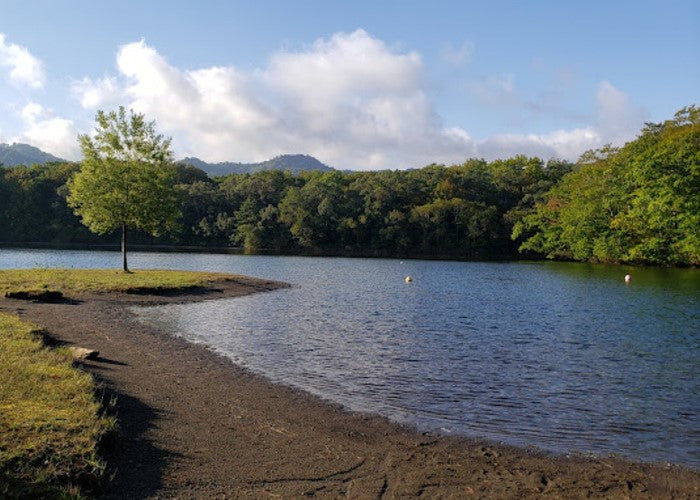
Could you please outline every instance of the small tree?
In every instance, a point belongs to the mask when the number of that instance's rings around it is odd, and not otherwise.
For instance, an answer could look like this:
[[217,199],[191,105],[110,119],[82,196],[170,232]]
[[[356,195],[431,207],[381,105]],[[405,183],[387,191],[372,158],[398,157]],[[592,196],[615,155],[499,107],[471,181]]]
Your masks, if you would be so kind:
[[129,272],[127,261],[127,233],[129,228],[140,229],[156,237],[173,228],[180,214],[174,187],[175,173],[172,163],[171,140],[156,133],[155,122],[146,122],[143,115],[130,111],[129,117],[122,106],[118,111],[109,112],[97,111],[95,136],[81,135],[79,139],[84,158],[80,170],[69,182],[68,203],[81,218],[84,225],[97,234],[104,234],[121,228],[121,247],[124,272]]

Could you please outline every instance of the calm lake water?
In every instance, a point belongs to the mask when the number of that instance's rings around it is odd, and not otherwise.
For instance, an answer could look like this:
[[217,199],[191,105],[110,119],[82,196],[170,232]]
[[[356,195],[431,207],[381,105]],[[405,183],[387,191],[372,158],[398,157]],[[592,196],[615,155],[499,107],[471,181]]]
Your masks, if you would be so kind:
[[[135,308],[140,320],[209,346],[245,367],[278,382],[293,385],[354,410],[373,412],[427,430],[485,438],[517,445],[532,445],[556,452],[618,453],[637,460],[666,461],[700,467],[700,279],[696,270],[647,269],[566,263],[493,263],[191,254],[132,253],[132,268],[171,268],[233,272],[293,283],[294,288],[245,297],[192,304]],[[119,255],[113,252],[0,250],[0,267],[119,267]],[[632,283],[624,283],[624,274],[632,274]],[[415,280],[409,284],[403,281],[408,274]]]

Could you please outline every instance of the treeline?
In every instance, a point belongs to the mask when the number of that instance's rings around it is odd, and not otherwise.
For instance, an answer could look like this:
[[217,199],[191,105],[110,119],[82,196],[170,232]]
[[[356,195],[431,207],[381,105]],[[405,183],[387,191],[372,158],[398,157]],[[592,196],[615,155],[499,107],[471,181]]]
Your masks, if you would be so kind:
[[[693,107],[682,109],[672,121],[647,125],[636,140],[619,149],[608,148],[585,153],[577,163],[520,156],[489,162],[473,159],[454,166],[431,165],[417,170],[362,172],[305,172],[295,175],[277,170],[212,178],[192,166],[175,165],[176,190],[181,200],[182,215],[178,231],[159,238],[134,234],[133,243],[213,247],[241,247],[250,253],[259,252],[396,256],[435,256],[474,259],[516,257],[519,249],[524,255],[577,260],[685,265],[697,265],[700,260],[700,188],[698,184],[700,152],[698,111]],[[98,236],[89,232],[66,204],[66,182],[81,166],[74,163],[24,167],[0,168],[0,242],[117,243],[117,235]]]
[[[190,166],[176,165],[176,189],[180,196],[182,215],[179,228],[175,233],[157,239],[141,234],[132,236],[132,242],[188,246],[241,247],[248,252],[268,251],[291,253],[426,256],[481,258],[514,256],[517,249],[510,236],[514,222],[566,174],[575,167],[572,163],[552,160],[545,165],[539,158],[518,157],[496,161],[470,160],[461,165],[449,167],[433,165],[418,170],[344,173],[340,172],[304,172],[297,175],[280,171],[267,171],[250,174],[237,174],[211,179],[202,171]],[[116,243],[115,235],[100,237],[89,232],[66,205],[66,182],[80,168],[80,164],[48,164],[40,166],[4,168],[0,172],[0,241],[70,243]]]

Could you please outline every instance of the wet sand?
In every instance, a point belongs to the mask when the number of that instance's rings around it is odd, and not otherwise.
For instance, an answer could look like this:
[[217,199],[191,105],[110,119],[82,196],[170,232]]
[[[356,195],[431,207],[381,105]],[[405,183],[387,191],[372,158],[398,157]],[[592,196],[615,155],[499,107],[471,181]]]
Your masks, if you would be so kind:
[[104,489],[105,498],[284,498],[305,496],[367,498],[427,497],[432,498],[698,498],[700,494],[700,472],[666,464],[641,464],[608,457],[554,456],[533,450],[507,447],[484,441],[424,434],[373,415],[352,413],[299,390],[271,383],[199,345],[140,324],[127,309],[132,305],[205,300],[271,291],[287,285],[252,278],[217,284],[188,294],[173,295],[83,294],[61,303],[38,303],[0,298],[0,310],[15,313],[40,326],[58,341],[99,350],[101,357],[83,364],[104,386],[106,398],[115,397],[120,430],[104,451],[113,480]]

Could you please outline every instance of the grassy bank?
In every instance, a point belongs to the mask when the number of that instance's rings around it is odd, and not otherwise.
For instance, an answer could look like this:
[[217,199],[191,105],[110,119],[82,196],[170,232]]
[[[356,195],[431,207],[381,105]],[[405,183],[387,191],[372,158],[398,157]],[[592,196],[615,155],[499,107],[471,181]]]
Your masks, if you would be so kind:
[[44,346],[34,326],[5,313],[0,313],[0,497],[58,496],[78,493],[82,486],[97,483],[105,467],[96,453],[100,438],[114,427],[114,419],[101,415],[101,405],[95,400],[95,387],[91,376],[73,367],[71,355],[66,348],[50,349]]
[[63,293],[70,292],[124,292],[144,290],[175,291],[197,287],[207,283],[233,277],[227,274],[161,270],[140,270],[130,273],[108,269],[59,269],[38,268],[34,269],[20,269],[0,270],[0,294],[5,296],[18,292],[39,293],[54,291]]
[[[71,353],[65,348],[46,348],[36,327],[8,314],[0,313],[0,498],[78,495],[85,487],[97,484],[104,471],[104,464],[96,453],[100,438],[115,426],[115,419],[102,415],[101,404],[95,399],[95,387],[91,375],[73,367]],[[185,290],[233,277],[229,275],[178,271],[144,270],[128,273],[112,270],[37,269],[0,270],[0,296],[12,296],[28,298],[46,298],[47,293],[54,294],[54,298],[77,292],[124,292]]]

